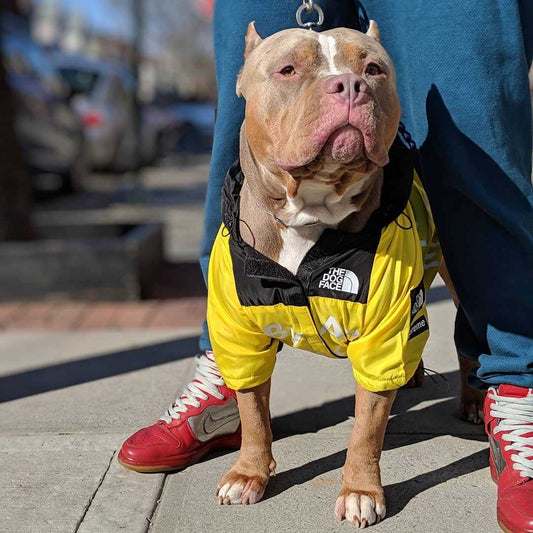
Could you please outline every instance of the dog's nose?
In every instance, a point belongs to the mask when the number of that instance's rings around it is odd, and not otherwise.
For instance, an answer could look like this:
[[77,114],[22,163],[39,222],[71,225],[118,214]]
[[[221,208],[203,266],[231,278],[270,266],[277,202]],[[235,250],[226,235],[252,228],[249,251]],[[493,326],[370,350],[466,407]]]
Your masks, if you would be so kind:
[[338,100],[344,103],[357,104],[364,103],[364,101],[368,100],[370,89],[368,85],[362,77],[352,73],[348,73],[344,74],[332,76],[327,79],[324,88],[325,92],[331,95]]

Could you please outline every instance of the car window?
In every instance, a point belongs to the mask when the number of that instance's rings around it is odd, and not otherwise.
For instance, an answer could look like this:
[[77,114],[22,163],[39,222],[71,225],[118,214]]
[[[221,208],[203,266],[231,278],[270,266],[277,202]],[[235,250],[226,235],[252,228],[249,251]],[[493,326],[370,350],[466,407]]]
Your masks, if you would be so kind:
[[59,71],[62,77],[68,85],[72,96],[79,94],[90,96],[92,93],[95,87],[99,77],[99,73],[93,71],[62,67]]

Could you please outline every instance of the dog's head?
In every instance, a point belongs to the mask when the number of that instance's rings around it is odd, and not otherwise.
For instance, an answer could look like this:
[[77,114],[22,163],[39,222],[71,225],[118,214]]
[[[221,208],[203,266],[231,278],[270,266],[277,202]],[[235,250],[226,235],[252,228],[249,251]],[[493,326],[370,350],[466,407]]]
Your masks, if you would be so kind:
[[245,62],[237,81],[237,94],[246,98],[246,140],[255,158],[273,174],[279,175],[286,171],[294,178],[307,177],[312,173],[332,169],[328,174],[336,174],[339,166],[367,175],[388,162],[388,151],[396,135],[401,112],[396,89],[395,71],[390,58],[380,43],[377,25],[372,21],[366,34],[346,28],[338,28],[321,33],[300,29],[284,30],[264,39],[259,36],[253,22],[249,25],[246,37]]

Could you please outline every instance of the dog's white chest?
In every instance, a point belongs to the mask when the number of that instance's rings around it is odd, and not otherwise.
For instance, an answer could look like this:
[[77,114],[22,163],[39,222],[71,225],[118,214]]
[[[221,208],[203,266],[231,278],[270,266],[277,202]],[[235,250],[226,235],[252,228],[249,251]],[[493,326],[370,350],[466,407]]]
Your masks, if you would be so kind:
[[315,226],[313,227],[296,228],[288,227],[283,229],[281,233],[282,242],[282,246],[278,260],[278,263],[286,268],[295,275],[304,257],[316,242],[320,236],[323,230],[323,226]]
[[334,228],[355,209],[350,198],[362,191],[367,181],[367,177],[355,183],[341,195],[336,194],[334,186],[311,180],[303,182],[299,188],[296,197],[289,199],[281,217],[288,226],[281,230],[282,246],[279,256],[278,262],[293,273],[295,273],[306,254],[317,241],[325,227]]

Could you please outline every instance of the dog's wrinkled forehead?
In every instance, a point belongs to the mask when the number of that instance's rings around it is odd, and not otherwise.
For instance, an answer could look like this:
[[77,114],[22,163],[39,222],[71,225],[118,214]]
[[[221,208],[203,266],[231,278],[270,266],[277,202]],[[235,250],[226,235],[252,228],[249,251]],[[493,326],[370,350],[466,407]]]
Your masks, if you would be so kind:
[[317,32],[301,29],[284,30],[264,39],[259,36],[253,23],[250,23],[246,39],[245,63],[241,72],[237,86],[237,92],[240,96],[249,82],[265,80],[273,73],[290,66],[304,68],[307,75],[327,75],[353,72],[358,73],[368,61],[375,62],[394,78],[394,70],[391,59],[379,42],[379,33],[376,26],[373,22],[366,34],[347,28],[338,28],[322,32]]

